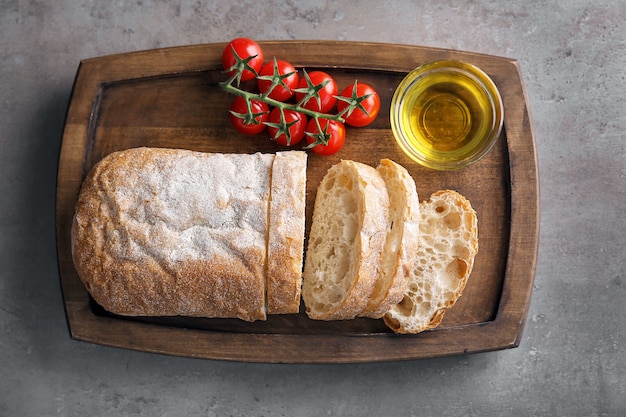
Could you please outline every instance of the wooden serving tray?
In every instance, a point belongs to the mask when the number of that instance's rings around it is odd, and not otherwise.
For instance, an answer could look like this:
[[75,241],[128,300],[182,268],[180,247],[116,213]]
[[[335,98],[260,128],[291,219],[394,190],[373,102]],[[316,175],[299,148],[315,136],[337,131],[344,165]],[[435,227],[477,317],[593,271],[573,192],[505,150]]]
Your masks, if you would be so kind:
[[[226,44],[211,44],[144,51],[85,60],[80,62],[67,115],[59,164],[56,215],[57,241],[61,285],[71,337],[79,340],[135,350],[190,357],[255,362],[303,363],[329,363],[404,360],[512,348],[519,344],[528,309],[534,277],[538,236],[538,182],[534,141],[526,98],[516,60],[449,50],[390,44],[320,41],[260,41],[267,60],[276,57],[308,70],[321,69],[333,75],[342,89],[357,80],[373,85],[381,95],[382,109],[375,123],[365,128],[348,128],[346,146],[332,157],[308,156],[307,232],[309,228],[316,188],[327,169],[341,159],[351,159],[376,166],[381,158],[389,158],[407,167],[416,181],[420,199],[427,199],[433,191],[450,188],[469,198],[479,217],[479,250],[472,275],[462,296],[437,329],[416,335],[394,335],[382,321],[362,318],[348,321],[324,322],[307,319],[302,306],[300,314],[271,316],[264,322],[249,323],[234,319],[203,319],[183,317],[140,318],[116,317],[104,311],[91,300],[74,269],[70,249],[70,231],[74,208],[83,178],[94,163],[113,151],[140,146],[179,148],[208,152],[275,152],[282,149],[263,136],[249,137],[238,134],[231,126],[226,113],[234,97],[222,91],[216,83],[226,78],[221,71],[221,53]],[[477,164],[457,172],[440,172],[424,168],[410,161],[396,145],[390,128],[389,105],[396,86],[409,71],[426,62],[441,59],[458,59],[477,65],[494,78],[504,101],[504,130],[495,148]]]

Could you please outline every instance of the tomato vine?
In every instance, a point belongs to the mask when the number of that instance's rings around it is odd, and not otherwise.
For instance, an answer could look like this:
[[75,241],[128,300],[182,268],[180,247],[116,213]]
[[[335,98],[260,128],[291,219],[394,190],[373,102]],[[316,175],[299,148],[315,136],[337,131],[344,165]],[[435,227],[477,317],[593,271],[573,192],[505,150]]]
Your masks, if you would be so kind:
[[[318,145],[327,146],[330,138],[326,128],[328,122],[320,123],[324,119],[338,123],[345,124],[345,117],[349,117],[356,109],[363,112],[365,118],[369,116],[362,103],[372,95],[373,89],[368,90],[367,94],[361,96],[357,95],[357,80],[354,84],[349,97],[337,96],[335,83],[331,76],[321,73],[328,78],[318,83],[312,81],[310,74],[303,68],[303,77],[298,86],[290,91],[298,98],[293,102],[282,101],[271,97],[278,94],[272,94],[276,89],[291,90],[284,82],[294,74],[294,70],[281,74],[277,60],[273,59],[273,71],[269,75],[264,68],[262,76],[259,70],[249,64],[264,55],[255,41],[249,40],[256,47],[257,54],[247,55],[239,55],[230,42],[224,52],[224,56],[228,56],[231,65],[223,70],[230,75],[227,80],[218,84],[226,92],[237,96],[245,100],[247,112],[238,113],[231,111],[231,116],[241,118],[244,124],[249,123],[259,124],[261,114],[253,112],[253,106],[249,103],[258,102],[279,109],[280,118],[278,122],[262,121],[264,125],[271,127],[275,134],[274,141],[281,135],[282,141],[288,145],[292,144],[291,131],[290,127],[295,123],[292,119],[288,121],[285,115],[286,111],[299,113],[305,115],[311,119],[309,125],[317,128],[306,132],[308,137],[306,149],[312,149]],[[253,73],[258,82],[262,82],[264,91],[254,92],[241,88],[240,82],[248,73]],[[326,110],[328,106],[322,107],[322,98],[328,99],[330,95],[326,89],[327,84],[332,82],[335,91],[331,98],[331,109],[338,100],[341,104],[336,115],[326,111],[317,111],[316,109]],[[318,71],[313,74],[319,79]],[[281,65],[286,63],[281,60]],[[321,92],[325,94],[323,98]],[[312,99],[315,103],[311,104]]]

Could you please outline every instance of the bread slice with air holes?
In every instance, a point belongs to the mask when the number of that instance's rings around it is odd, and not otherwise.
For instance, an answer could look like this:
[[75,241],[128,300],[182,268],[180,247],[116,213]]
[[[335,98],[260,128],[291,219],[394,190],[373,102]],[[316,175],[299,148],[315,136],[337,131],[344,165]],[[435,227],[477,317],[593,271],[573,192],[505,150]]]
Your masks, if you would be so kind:
[[437,327],[441,322],[446,311],[455,304],[466,284],[473,267],[478,248],[478,230],[476,214],[467,199],[455,191],[443,190],[433,193],[429,200],[421,203],[420,208],[421,215],[419,247],[414,257],[413,267],[409,277],[407,290],[401,302],[391,308],[383,317],[387,326],[397,333],[417,333]]
[[313,319],[322,320],[342,320],[355,318],[365,308],[372,293],[381,270],[381,258],[385,243],[389,214],[389,198],[385,182],[378,171],[369,165],[349,160],[343,160],[329,169],[318,187],[314,205],[312,222],[307,247],[303,277],[302,294],[308,316]]
[[365,317],[380,319],[393,305],[401,301],[406,290],[408,277],[411,269],[411,262],[418,246],[419,224],[419,199],[414,180],[404,167],[388,159],[382,159],[377,169],[385,181],[390,201],[390,217],[385,246],[381,262],[381,273],[367,306],[359,315]]

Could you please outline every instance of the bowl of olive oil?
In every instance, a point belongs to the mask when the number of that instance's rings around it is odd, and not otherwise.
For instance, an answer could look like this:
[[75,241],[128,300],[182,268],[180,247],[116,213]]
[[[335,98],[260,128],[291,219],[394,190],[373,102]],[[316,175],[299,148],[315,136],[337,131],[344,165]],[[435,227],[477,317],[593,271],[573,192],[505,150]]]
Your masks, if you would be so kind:
[[398,86],[392,98],[390,113],[392,131],[400,148],[412,159],[423,166],[440,170],[453,170],[466,167],[476,162],[488,153],[500,137],[503,123],[503,107],[500,94],[494,82],[484,71],[469,63],[450,60],[444,60],[424,64],[409,73]]

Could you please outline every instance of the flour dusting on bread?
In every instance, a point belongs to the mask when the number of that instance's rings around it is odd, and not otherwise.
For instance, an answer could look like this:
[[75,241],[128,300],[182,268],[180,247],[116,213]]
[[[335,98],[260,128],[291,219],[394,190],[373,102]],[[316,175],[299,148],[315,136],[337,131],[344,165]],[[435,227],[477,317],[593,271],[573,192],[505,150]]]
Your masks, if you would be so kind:
[[213,154],[171,149],[137,148],[110,154],[95,166],[84,181],[77,205],[72,234],[72,250],[77,272],[96,301],[109,311],[121,315],[178,315],[212,317],[237,317],[251,321],[266,318],[266,300],[265,291],[271,172],[275,154]]
[[306,178],[307,154],[303,152],[278,152],[275,157],[272,168],[272,184],[271,189],[268,246],[267,255],[267,314],[283,314],[298,313],[301,299],[304,236],[305,232]]

